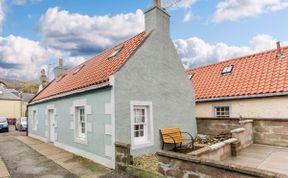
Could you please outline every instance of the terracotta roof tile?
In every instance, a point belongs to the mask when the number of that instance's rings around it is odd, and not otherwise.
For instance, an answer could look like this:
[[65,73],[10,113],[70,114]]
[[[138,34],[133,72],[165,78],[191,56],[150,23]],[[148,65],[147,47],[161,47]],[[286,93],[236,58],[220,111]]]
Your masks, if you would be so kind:
[[[282,53],[286,56],[283,60],[276,57],[277,50],[272,50],[233,59],[221,62],[192,69],[187,71],[188,75],[193,75],[192,84],[195,90],[197,100],[206,99],[249,95],[273,93],[284,92],[288,92],[288,47],[282,48]],[[223,68],[230,65],[234,65],[232,73],[222,75],[221,72]]]
[[[64,76],[54,80],[44,89],[33,98],[32,102],[38,101],[43,99],[61,94],[80,89],[99,84],[109,81],[109,77],[117,72],[125,63],[129,58],[138,48],[146,38],[148,34],[143,32],[128,40],[115,46],[110,49],[106,50],[89,60],[68,71]],[[123,45],[123,47],[120,51],[115,57],[109,58],[113,51]],[[76,70],[83,65],[83,68],[79,72],[75,74]]]

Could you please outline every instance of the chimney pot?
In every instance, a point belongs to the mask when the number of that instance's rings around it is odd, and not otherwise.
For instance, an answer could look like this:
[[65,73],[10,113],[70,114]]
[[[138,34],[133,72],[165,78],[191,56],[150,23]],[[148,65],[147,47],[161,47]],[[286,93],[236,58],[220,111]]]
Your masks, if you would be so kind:
[[281,45],[279,41],[278,40],[276,44],[277,46],[277,52],[278,54],[281,53]]
[[156,6],[161,7],[161,0],[154,0],[155,7]]

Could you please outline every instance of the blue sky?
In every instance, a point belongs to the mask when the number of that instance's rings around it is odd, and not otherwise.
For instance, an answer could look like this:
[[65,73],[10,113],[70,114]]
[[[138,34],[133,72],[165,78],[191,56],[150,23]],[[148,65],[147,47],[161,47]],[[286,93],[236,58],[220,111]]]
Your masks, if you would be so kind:
[[[116,42],[131,37],[144,29],[143,12],[151,6],[152,0],[131,1],[124,0],[120,2],[115,0],[97,1],[88,0],[84,1],[69,0],[0,0],[0,71],[5,77],[29,79],[36,79],[41,68],[47,68],[48,64],[54,64],[58,57],[62,57],[69,68],[109,47]],[[164,8],[172,3],[179,2],[167,9],[171,17],[171,35],[185,68],[195,67],[216,62],[238,56],[274,48],[276,39],[284,45],[288,44],[288,25],[285,21],[288,17],[288,0],[220,0],[216,1],[206,0],[162,0]],[[31,70],[27,75],[27,69]]]

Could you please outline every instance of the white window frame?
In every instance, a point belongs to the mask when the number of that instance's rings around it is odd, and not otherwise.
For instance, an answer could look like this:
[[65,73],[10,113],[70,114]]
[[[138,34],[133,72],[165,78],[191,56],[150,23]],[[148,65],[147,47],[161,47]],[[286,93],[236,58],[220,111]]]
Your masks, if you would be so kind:
[[[219,106],[213,106],[213,110],[214,114],[215,117],[219,118],[223,117],[221,118],[230,118],[231,114],[231,107],[228,105],[223,105]],[[217,115],[217,109],[220,108],[228,108],[228,115]]]
[[37,121],[38,123],[37,116],[37,110],[36,109],[32,109],[32,115],[31,113],[32,117],[32,130],[36,131],[37,129]]
[[[131,148],[134,149],[138,149],[148,147],[154,145],[153,118],[153,111],[152,102],[146,101],[131,101],[130,104],[130,108],[131,128]],[[145,111],[145,117],[146,115],[144,126],[144,136],[138,138],[134,136],[135,132],[134,130],[135,122],[134,108],[144,109]]]
[[[87,120],[85,106],[76,106],[75,109],[75,119],[76,117],[75,123],[75,127],[76,139],[83,141],[87,141]],[[84,115],[82,117],[84,117],[84,122],[81,121],[81,118],[80,111],[82,108],[84,111]],[[85,128],[85,133],[82,133],[82,123],[83,123],[85,127],[84,130]]]

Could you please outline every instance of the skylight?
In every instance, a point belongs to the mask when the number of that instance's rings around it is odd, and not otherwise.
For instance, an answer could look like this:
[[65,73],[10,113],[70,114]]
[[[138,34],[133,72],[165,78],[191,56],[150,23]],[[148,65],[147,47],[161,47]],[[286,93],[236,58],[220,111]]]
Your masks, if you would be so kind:
[[233,69],[233,65],[228,66],[224,67],[224,69],[223,69],[221,74],[224,74],[231,73]]
[[194,75],[195,74],[192,74],[188,75],[189,80],[192,80]]
[[108,59],[115,57],[123,48],[125,46],[121,45],[119,46],[114,48],[113,52],[108,56]]
[[79,66],[74,72],[73,75],[77,74],[85,65],[83,65]]

